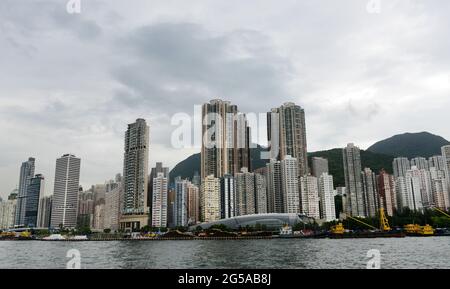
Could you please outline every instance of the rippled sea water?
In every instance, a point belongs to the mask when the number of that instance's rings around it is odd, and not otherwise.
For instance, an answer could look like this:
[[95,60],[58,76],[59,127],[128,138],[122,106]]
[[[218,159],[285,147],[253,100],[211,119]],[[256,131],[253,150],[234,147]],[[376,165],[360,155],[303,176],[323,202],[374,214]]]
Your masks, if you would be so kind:
[[123,241],[95,242],[53,242],[31,241],[0,241],[0,268],[64,268],[69,260],[66,256],[68,249],[78,249],[81,255],[81,267],[89,269],[98,268],[169,268],[178,269],[193,268],[197,269],[208,268],[226,268],[230,269],[245,268],[265,269],[280,268],[324,268],[328,269],[339,268],[366,268],[367,260],[367,251],[373,249],[379,250],[381,254],[381,268],[450,268],[450,237],[438,237],[416,238],[409,237],[398,239],[394,238],[382,239],[347,239],[343,240],[317,239],[232,240],[224,241],[213,240],[197,241]]

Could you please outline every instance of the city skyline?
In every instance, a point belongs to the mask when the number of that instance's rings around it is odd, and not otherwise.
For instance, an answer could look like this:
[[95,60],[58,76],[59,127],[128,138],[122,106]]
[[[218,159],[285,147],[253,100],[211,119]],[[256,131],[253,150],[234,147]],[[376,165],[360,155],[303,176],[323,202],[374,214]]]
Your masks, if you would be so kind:
[[[17,173],[21,162],[31,156],[37,159],[36,170],[44,175],[48,184],[52,184],[56,158],[65,153],[73,153],[83,160],[80,180],[84,187],[103,182],[121,171],[123,132],[127,124],[139,117],[146,118],[153,127],[149,167],[162,160],[170,168],[199,149],[166,149],[170,139],[170,117],[177,112],[192,114],[193,107],[217,97],[237,103],[242,112],[261,112],[289,101],[295,102],[305,109],[308,116],[308,151],[314,151],[344,146],[349,142],[355,142],[363,149],[378,140],[403,132],[429,131],[439,135],[450,136],[450,129],[446,124],[446,107],[450,107],[448,66],[450,59],[446,37],[450,21],[445,13],[450,4],[445,2],[437,5],[397,1],[393,3],[384,1],[379,14],[367,11],[365,1],[349,1],[338,3],[319,1],[314,5],[299,1],[284,3],[258,2],[259,12],[253,13],[255,0],[240,5],[240,11],[236,13],[234,3],[177,3],[176,7],[156,1],[138,1],[131,7],[117,1],[108,1],[108,6],[96,1],[85,1],[80,15],[69,15],[59,1],[48,0],[37,3],[10,1],[0,7],[0,15],[9,25],[0,39],[0,53],[5,56],[0,75],[0,130],[3,136],[0,141],[0,196],[4,199],[19,183]],[[51,186],[47,186],[46,196],[51,193]],[[421,115],[418,119],[404,115]],[[320,26],[322,20],[330,25]],[[159,75],[153,79],[148,75]]]

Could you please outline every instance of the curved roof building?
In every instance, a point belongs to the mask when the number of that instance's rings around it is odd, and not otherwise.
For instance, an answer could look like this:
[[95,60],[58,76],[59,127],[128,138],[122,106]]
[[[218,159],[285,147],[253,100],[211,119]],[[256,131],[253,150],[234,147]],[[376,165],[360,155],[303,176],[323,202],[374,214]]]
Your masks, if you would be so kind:
[[223,219],[215,222],[204,223],[190,227],[190,230],[194,230],[198,226],[202,227],[203,229],[207,229],[214,225],[224,225],[231,229],[237,230],[241,227],[251,226],[253,227],[258,224],[266,226],[268,230],[279,230],[283,225],[288,224],[289,226],[293,226],[299,223],[303,223],[305,224],[310,223],[313,219],[306,216],[306,215],[291,213],[293,214],[283,213],[271,213],[267,214],[261,214],[247,215],[235,217],[227,219]]

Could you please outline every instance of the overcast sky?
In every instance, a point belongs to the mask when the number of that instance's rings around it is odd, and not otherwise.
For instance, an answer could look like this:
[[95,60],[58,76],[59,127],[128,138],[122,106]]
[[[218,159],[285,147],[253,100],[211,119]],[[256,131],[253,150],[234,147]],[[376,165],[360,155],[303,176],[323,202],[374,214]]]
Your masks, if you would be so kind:
[[0,196],[4,198],[18,184],[20,163],[30,156],[36,157],[36,173],[43,173],[47,178],[47,195],[52,191],[56,157],[69,152],[82,158],[81,184],[85,187],[113,178],[115,174],[122,171],[123,155],[123,137],[126,126],[137,118],[144,118],[150,123],[150,167],[158,160],[171,167],[199,149],[171,149],[171,117],[178,112],[193,114],[194,106],[215,98],[230,100],[244,112],[264,112],[287,101],[293,101],[305,108],[309,151],[341,147],[352,141],[364,149],[377,141],[399,133],[428,131],[450,139],[449,111],[450,103],[450,0],[379,0],[381,6],[367,6],[369,0],[282,0],[162,0],[158,1],[144,0],[81,0],[81,14],[68,14],[66,8],[67,0],[1,0],[0,9]]

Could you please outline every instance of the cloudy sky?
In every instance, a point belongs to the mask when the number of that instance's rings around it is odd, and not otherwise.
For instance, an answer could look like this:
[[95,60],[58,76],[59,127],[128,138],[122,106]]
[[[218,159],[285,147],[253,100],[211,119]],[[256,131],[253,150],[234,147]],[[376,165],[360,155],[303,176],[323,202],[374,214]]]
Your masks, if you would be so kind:
[[47,176],[47,194],[52,192],[55,161],[60,155],[70,152],[82,158],[81,184],[86,187],[109,179],[122,170],[123,154],[123,135],[127,125],[139,117],[147,119],[151,128],[150,167],[157,161],[162,161],[171,167],[199,149],[173,149],[170,142],[171,132],[177,127],[170,124],[174,113],[182,112],[193,115],[194,106],[215,98],[227,99],[238,105],[242,112],[264,112],[287,101],[293,101],[306,108],[309,151],[341,147],[352,141],[364,149],[376,141],[403,132],[429,131],[450,139],[449,110],[450,104],[450,0],[313,0],[188,0],[81,0],[81,13],[68,14],[66,7],[68,0],[1,0],[0,8],[0,196],[5,197],[18,183],[20,163],[30,156],[36,157],[36,171]]

